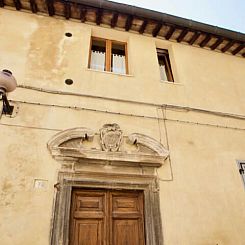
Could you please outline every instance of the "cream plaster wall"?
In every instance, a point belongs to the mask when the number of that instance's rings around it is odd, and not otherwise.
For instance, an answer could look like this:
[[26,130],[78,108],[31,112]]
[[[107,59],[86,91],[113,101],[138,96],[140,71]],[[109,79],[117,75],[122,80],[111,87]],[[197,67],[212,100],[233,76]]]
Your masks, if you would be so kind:
[[[170,150],[170,157],[159,171],[161,206],[164,240],[166,245],[243,245],[245,229],[245,197],[244,188],[236,163],[236,159],[245,160],[245,119],[232,118],[194,111],[165,109],[160,104],[172,104],[243,115],[245,114],[244,80],[245,74],[245,60],[241,58],[131,33],[76,22],[4,9],[0,9],[0,29],[2,36],[0,40],[0,69],[6,68],[12,71],[21,86],[31,86],[48,90],[43,92],[20,87],[8,96],[19,109],[16,116],[12,118],[3,115],[0,119],[0,137],[2,141],[0,145],[0,223],[1,244],[30,245],[45,245],[49,243],[49,235],[51,224],[53,201],[55,192],[54,185],[57,181],[57,173],[60,165],[50,155],[46,146],[47,141],[57,132],[70,128],[83,126],[98,131],[104,123],[118,123],[125,135],[136,132],[148,135],[159,141]],[[127,42],[130,74],[126,76],[88,70],[90,35]],[[155,46],[169,49],[172,66],[176,83],[172,84],[160,81]],[[40,189],[34,187],[35,179],[45,180],[46,186]],[[77,93],[72,95],[52,94],[50,90]],[[74,85],[68,86],[63,82],[68,78],[74,79]],[[65,36],[66,31],[74,35],[69,38]],[[137,102],[147,102],[152,104],[132,103]],[[81,95],[91,95],[100,97],[89,97]],[[112,98],[120,100],[109,100],[105,98]]]

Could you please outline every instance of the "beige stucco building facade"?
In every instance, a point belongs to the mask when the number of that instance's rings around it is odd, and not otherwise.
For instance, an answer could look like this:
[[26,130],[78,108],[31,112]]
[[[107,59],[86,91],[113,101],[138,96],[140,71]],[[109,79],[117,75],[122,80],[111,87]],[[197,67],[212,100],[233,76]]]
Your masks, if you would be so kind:
[[[162,235],[156,243],[146,239],[146,244],[185,245],[245,245],[245,198],[244,185],[236,161],[245,160],[245,82],[245,62],[243,56],[235,56],[148,35],[140,35],[133,31],[127,31],[89,23],[81,23],[75,20],[66,20],[62,17],[50,17],[43,14],[38,15],[24,11],[17,11],[10,8],[0,8],[0,28],[2,35],[0,41],[0,69],[6,68],[12,71],[18,83],[17,89],[8,95],[10,102],[15,108],[12,116],[2,115],[0,119],[0,232],[2,245],[43,245],[50,244],[57,220],[55,216],[60,172],[64,172],[73,177],[75,172],[83,173],[81,179],[98,174],[108,176],[110,189],[119,175],[132,175],[132,179],[152,175],[156,180],[154,192],[158,193],[161,219],[157,224]],[[80,155],[65,157],[55,158],[47,144],[58,134],[73,128],[85,128],[94,131],[94,141],[84,141],[85,148],[100,150],[99,130],[106,124],[118,124],[123,135],[124,153],[120,155],[98,155],[99,163],[86,163],[86,154],[80,151]],[[127,43],[128,74],[119,74],[89,69],[89,62],[91,37],[121,41]],[[134,145],[127,146],[126,137],[136,133],[154,139],[168,154],[159,160],[154,160],[156,155],[155,148],[148,154],[153,158],[146,165],[142,164],[139,156],[131,157]],[[168,50],[175,82],[161,81],[156,48]],[[117,162],[129,161],[128,166],[114,165],[113,158]],[[65,85],[65,79],[73,79],[73,85]],[[130,162],[134,162],[134,167],[130,167]],[[73,136],[68,134],[68,141]],[[69,32],[71,37],[65,36]]]

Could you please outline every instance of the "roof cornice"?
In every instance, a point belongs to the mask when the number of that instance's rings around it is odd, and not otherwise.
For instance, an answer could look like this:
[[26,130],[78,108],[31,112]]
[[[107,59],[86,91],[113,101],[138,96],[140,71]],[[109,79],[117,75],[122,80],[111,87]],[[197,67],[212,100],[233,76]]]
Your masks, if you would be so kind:
[[140,34],[150,35],[154,37],[183,43],[238,56],[245,57],[245,34],[210,25],[187,19],[155,11],[120,3],[104,0],[27,0],[22,3],[23,0],[0,0],[0,7],[8,6],[16,8],[16,10],[28,10],[34,13],[45,13],[51,16],[55,15],[64,17],[67,19],[79,19],[81,22],[94,23],[98,25],[106,25],[112,28],[117,28],[121,30],[138,32]]

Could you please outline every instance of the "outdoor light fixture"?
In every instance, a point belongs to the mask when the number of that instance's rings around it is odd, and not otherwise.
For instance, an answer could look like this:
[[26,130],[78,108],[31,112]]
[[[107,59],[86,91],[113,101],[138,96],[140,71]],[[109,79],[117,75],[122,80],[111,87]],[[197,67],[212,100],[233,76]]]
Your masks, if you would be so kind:
[[7,93],[15,90],[17,85],[16,79],[12,76],[12,72],[8,70],[5,69],[0,72],[0,101],[4,102],[3,103],[3,108],[1,113],[0,111],[0,116],[3,112],[5,114],[12,115],[13,110],[14,106],[11,106],[7,98]]

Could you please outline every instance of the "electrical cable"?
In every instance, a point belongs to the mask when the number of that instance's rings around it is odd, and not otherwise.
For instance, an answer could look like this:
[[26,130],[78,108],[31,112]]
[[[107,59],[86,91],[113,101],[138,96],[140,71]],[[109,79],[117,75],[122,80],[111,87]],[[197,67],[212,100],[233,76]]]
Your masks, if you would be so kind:
[[141,118],[155,120],[161,120],[172,121],[182,123],[188,123],[194,125],[200,125],[213,127],[229,129],[235,130],[239,130],[244,131],[245,129],[245,128],[232,127],[228,126],[224,126],[216,124],[212,124],[204,123],[189,121],[174,119],[166,118],[164,119],[153,116],[148,116],[140,115],[129,113],[114,112],[106,110],[101,110],[89,108],[75,106],[71,106],[52,104],[48,104],[36,102],[32,102],[16,100],[11,100],[9,101],[26,104],[30,104],[40,106],[54,107],[71,109],[76,110],[84,110],[96,112],[114,114],[114,115],[129,116]]
[[61,91],[36,87],[32,86],[24,85],[19,85],[16,87],[20,88],[38,91],[41,92],[54,94],[61,95],[75,96],[91,98],[114,101],[116,102],[131,103],[149,106],[160,107],[165,107],[168,109],[176,109],[188,111],[193,111],[197,112],[210,114],[218,116],[226,117],[245,120],[245,115],[236,114],[223,112],[218,111],[214,111],[198,108],[183,106],[168,104],[161,104],[146,102],[129,100],[107,97],[92,95],[85,94],[72,92]]
[[[166,123],[166,108],[162,108],[161,112],[162,110],[163,121],[165,133],[166,143],[168,151],[170,151],[168,136],[167,128]],[[171,176],[171,178],[169,179],[163,179],[159,177],[158,169],[156,169],[157,176],[158,180],[164,182],[169,181],[173,181],[174,179],[172,165],[171,156],[170,153],[168,157],[169,161]]]
[[4,126],[17,127],[23,128],[34,129],[43,130],[54,131],[59,132],[63,130],[58,129],[54,129],[41,127],[27,126],[22,125],[14,124],[0,123],[0,125]]

